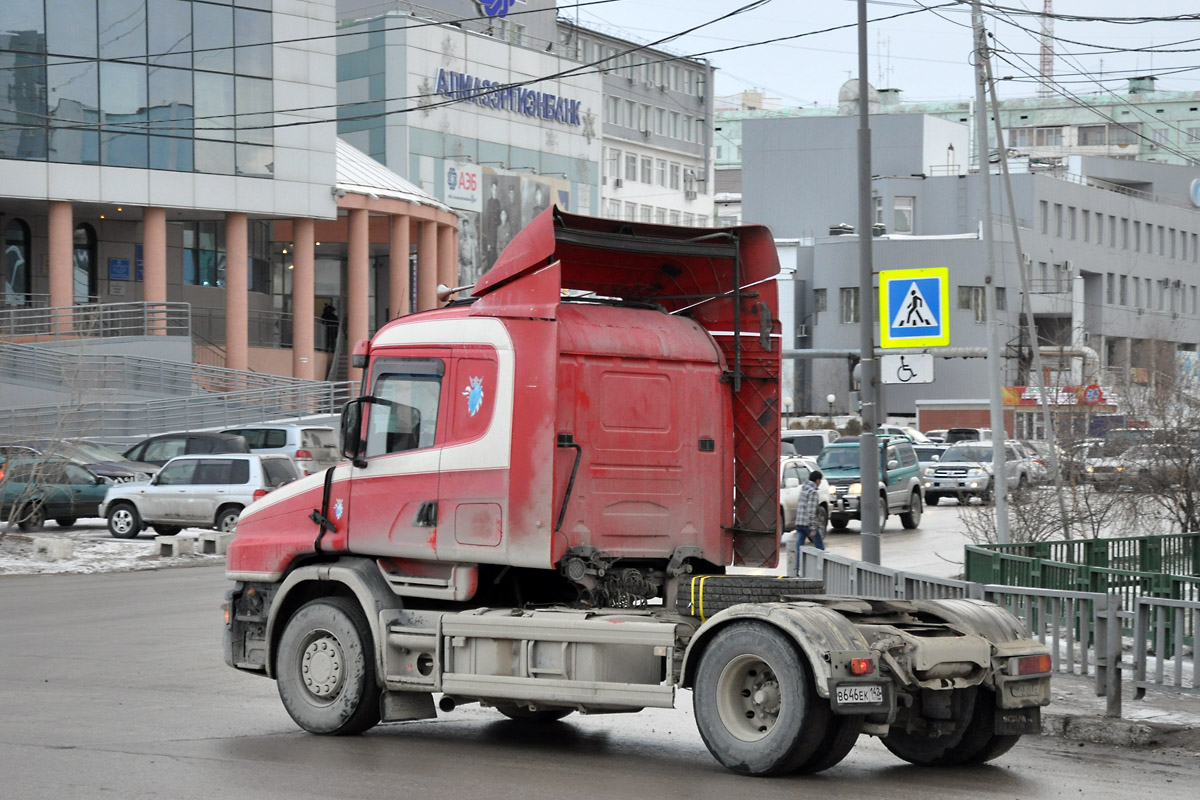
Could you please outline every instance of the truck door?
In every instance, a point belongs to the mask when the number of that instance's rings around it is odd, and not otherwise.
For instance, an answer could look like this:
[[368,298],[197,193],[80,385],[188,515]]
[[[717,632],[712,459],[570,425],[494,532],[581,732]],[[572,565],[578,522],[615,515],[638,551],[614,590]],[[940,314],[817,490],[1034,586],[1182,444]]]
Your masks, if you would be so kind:
[[373,363],[370,379],[370,395],[376,400],[367,406],[365,467],[352,467],[349,500],[351,549],[379,555],[432,559],[437,552],[439,444],[448,388],[445,379],[449,350],[422,348],[403,358],[380,358]]

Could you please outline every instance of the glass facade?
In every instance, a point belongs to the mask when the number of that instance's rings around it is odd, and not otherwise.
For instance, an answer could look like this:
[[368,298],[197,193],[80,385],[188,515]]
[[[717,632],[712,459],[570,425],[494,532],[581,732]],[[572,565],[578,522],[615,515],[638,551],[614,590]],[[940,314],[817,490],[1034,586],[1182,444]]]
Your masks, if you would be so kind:
[[271,0],[22,0],[0,3],[0,158],[199,172],[270,178],[273,171],[273,86]]

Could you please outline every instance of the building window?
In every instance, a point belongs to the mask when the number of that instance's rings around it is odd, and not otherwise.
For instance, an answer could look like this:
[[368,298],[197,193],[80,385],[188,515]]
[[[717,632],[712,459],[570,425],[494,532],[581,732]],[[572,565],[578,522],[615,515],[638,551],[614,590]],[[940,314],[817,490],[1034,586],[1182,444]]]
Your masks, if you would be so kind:
[[655,108],[655,133],[659,135],[666,135],[666,110],[662,108]]
[[1165,128],[1155,128],[1157,129],[1152,129],[1151,134],[1152,141],[1156,144],[1169,144],[1169,129]]
[[211,286],[224,286],[225,258],[224,233],[223,227],[214,221],[182,223],[183,259],[184,268],[183,283],[188,285]]
[[1110,305],[1115,304],[1115,275],[1112,273],[1107,273],[1105,285],[1105,302]]
[[1101,146],[1106,144],[1106,126],[1102,125],[1096,125],[1094,126],[1080,126],[1078,129],[1078,144],[1081,146]]
[[1067,211],[1068,215],[1069,239],[1076,240],[1076,207],[1068,207]]
[[613,178],[620,178],[621,174],[620,163],[621,165],[621,150],[613,148],[608,150],[607,171],[607,176]]
[[1041,234],[1048,234],[1049,230],[1049,203],[1045,200],[1039,201],[1040,221]]
[[1116,246],[1116,217],[1111,215],[1108,217],[1109,227],[1109,233],[1108,246],[1115,248]]
[[694,226],[694,214],[685,212],[682,216],[682,222],[684,226],[690,227]]
[[85,304],[97,300],[98,290],[98,273],[96,261],[96,235],[93,227],[85,222],[75,227],[73,250],[73,296],[75,304]]
[[30,300],[30,274],[31,270],[30,257],[30,228],[23,220],[12,219],[5,228],[4,243],[3,305],[7,307],[18,307],[27,305]]
[[1123,306],[1128,305],[1128,286],[1127,275],[1119,275],[1119,304]]
[[681,164],[672,162],[670,165],[669,178],[669,189],[678,190],[681,188]]
[[858,324],[860,320],[859,305],[859,291],[858,287],[844,287],[840,289],[840,302],[841,322],[845,324]]
[[637,104],[632,100],[625,100],[625,114],[623,127],[631,128],[635,127],[637,112]]
[[1121,245],[1122,249],[1129,250],[1129,227],[1127,218],[1121,218]]
[[625,205],[625,212],[624,219],[627,221],[637,221],[637,209],[638,207],[636,203],[626,202]]
[[638,156],[633,153],[627,153],[625,157],[626,158],[625,175],[625,180],[632,182],[637,180],[638,174]]
[[873,224],[880,225],[884,224],[883,213],[883,198],[880,196],[875,196],[872,198],[873,208]]
[[1090,232],[1091,212],[1085,209],[1081,212],[1082,226],[1082,241],[1086,243],[1090,241]]
[[903,234],[910,234],[914,233],[915,213],[915,197],[909,196],[898,196],[894,198],[893,215],[893,232]]
[[958,286],[958,309],[973,312],[975,323],[986,323],[987,316],[985,287],[979,286]]
[[641,182],[647,184],[653,184],[653,159],[650,157],[641,157]]
[[669,118],[670,120],[670,127],[669,136],[676,139],[680,139],[680,119],[681,115],[677,112],[670,112]]
[[669,220],[671,225],[680,225],[680,220],[681,212],[677,210],[671,210],[669,213]]
[[621,219],[621,202],[618,200],[608,200],[608,209],[607,216],[611,219]]
[[1194,144],[1200,141],[1200,127],[1188,127],[1186,130],[1186,138],[1188,144]]
[[1122,124],[1114,124],[1109,126],[1109,143],[1112,145],[1129,145],[1138,144],[1140,140],[1140,124],[1136,123],[1126,123]]
[[655,182],[657,186],[667,187],[667,161],[664,159],[657,159],[655,167]]
[[1054,206],[1054,235],[1059,238],[1063,237],[1063,205],[1055,203]]
[[1062,127],[1035,128],[1035,145],[1041,147],[1053,147],[1062,146],[1063,142],[1062,131]]
[[653,213],[653,207],[648,205],[642,205],[640,208],[640,221],[643,222],[648,223],[652,221]]
[[655,222],[658,224],[665,224],[667,220],[667,212],[665,208],[657,207],[655,210]]
[[813,308],[814,312],[823,312],[827,310],[827,289],[823,288],[813,290]]
[[620,125],[620,99],[615,96],[609,96],[605,99],[606,121],[614,125]]

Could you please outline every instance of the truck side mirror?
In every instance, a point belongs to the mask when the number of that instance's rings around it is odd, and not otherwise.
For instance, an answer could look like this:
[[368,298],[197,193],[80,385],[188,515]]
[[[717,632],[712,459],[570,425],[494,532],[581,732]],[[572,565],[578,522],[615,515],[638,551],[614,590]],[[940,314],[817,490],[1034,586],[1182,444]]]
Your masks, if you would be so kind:
[[359,397],[348,401],[342,411],[340,425],[340,447],[342,456],[352,462],[355,467],[366,467],[366,461],[361,457],[365,450],[365,443],[362,437],[363,412],[367,399]]

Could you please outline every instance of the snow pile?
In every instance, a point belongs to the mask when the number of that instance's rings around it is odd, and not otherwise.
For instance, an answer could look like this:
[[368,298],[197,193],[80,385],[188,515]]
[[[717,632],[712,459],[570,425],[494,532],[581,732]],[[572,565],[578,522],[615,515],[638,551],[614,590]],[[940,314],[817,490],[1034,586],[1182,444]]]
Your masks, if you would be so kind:
[[[111,538],[102,519],[86,519],[69,528],[58,528],[51,522],[42,531],[25,533],[15,529],[0,537],[0,576],[43,574],[92,573],[149,570],[173,567],[220,564],[224,562],[224,555],[201,555],[197,544],[195,555],[172,557],[158,557],[159,548],[152,530],[143,531],[139,538],[126,540]],[[73,544],[73,558],[58,561],[45,561],[35,558],[34,538],[66,538]],[[177,535],[181,538],[195,538],[206,531],[199,529],[186,529]]]

